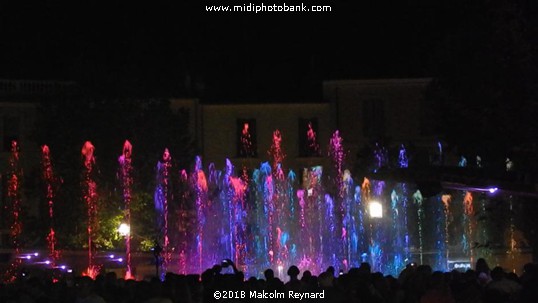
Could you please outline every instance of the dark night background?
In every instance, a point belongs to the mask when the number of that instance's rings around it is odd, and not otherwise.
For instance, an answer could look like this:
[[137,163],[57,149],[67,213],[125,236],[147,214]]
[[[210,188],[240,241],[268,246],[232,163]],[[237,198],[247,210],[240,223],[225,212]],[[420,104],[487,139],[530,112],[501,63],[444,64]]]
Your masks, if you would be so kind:
[[[486,36],[496,34],[483,26],[493,25],[486,15],[493,9],[514,10],[529,36],[535,24],[536,9],[530,1],[472,1],[398,1],[354,1],[332,0],[304,1],[308,4],[332,5],[332,13],[205,13],[204,5],[239,4],[243,1],[199,1],[198,2],[160,1],[138,5],[116,1],[83,4],[65,1],[2,1],[0,7],[0,77],[11,79],[59,79],[74,80],[93,92],[107,95],[192,96],[213,100],[255,98],[283,102],[296,100],[317,102],[321,97],[321,81],[331,79],[360,78],[421,77],[437,75],[442,61],[437,57],[449,45],[470,43],[471,35]],[[462,53],[452,53],[448,56],[466,56],[469,61],[470,49]],[[495,21],[500,26],[509,21],[504,19]]]
[[512,146],[534,146],[536,142],[537,83],[538,10],[536,5],[526,0],[508,1],[492,0],[464,1],[402,1],[397,4],[387,1],[306,1],[307,4],[332,5],[332,13],[205,13],[205,5],[232,5],[245,3],[231,0],[223,1],[181,2],[163,1],[134,5],[118,1],[82,4],[63,1],[45,1],[35,2],[3,1],[0,8],[0,78],[41,80],[47,79],[76,81],[88,95],[107,97],[194,97],[206,102],[321,102],[321,81],[336,79],[354,79],[430,77],[434,79],[426,98],[431,107],[432,131],[451,143],[469,149],[462,152],[500,151],[492,157],[502,158]]

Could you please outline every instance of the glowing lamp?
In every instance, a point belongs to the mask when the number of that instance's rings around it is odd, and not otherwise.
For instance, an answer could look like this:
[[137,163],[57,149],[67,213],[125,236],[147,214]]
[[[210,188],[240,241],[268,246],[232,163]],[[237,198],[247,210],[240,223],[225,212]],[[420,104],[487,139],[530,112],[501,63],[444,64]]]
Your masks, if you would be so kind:
[[494,193],[499,189],[496,187],[492,187],[494,188],[489,188],[488,191],[493,194]]
[[377,201],[373,201],[369,202],[369,209],[370,217],[373,218],[382,218],[383,216],[383,208],[381,203]]
[[126,236],[130,234],[130,227],[129,225],[125,223],[121,223],[119,227],[118,226],[118,231],[121,236]]

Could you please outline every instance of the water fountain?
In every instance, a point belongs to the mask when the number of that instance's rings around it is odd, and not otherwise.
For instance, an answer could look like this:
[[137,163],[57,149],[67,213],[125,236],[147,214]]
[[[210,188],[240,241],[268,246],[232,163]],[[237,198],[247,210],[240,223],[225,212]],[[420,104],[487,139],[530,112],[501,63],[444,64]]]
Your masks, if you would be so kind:
[[95,170],[94,172],[95,159],[94,154],[95,148],[90,141],[86,141],[83,146],[81,151],[84,162],[84,168],[82,180],[83,199],[86,203],[87,217],[88,250],[88,265],[84,274],[93,278],[95,278],[99,272],[100,266],[94,263],[94,253],[95,249],[93,241],[97,225],[98,203],[97,184],[95,180]]
[[[430,263],[435,269],[447,270],[452,257],[450,250],[460,248],[471,262],[478,252],[469,245],[477,241],[477,223],[473,210],[473,194],[455,191],[424,198],[416,185],[382,180],[366,179],[360,184],[356,183],[349,170],[345,169],[345,151],[342,139],[336,131],[330,140],[328,151],[332,165],[325,170],[321,165],[303,169],[300,183],[293,169],[286,172],[282,165],[286,156],[280,145],[285,138],[277,130],[273,134],[273,143],[268,153],[270,161],[264,162],[247,176],[242,168],[236,176],[236,169],[230,160],[226,159],[223,171],[217,170],[215,164],[209,164],[206,171],[201,158],[196,158],[194,168],[187,181],[186,170],[180,172],[183,188],[179,195],[183,204],[191,204],[196,211],[196,228],[192,237],[184,235],[181,243],[171,243],[180,253],[178,257],[180,272],[199,272],[217,263],[224,258],[230,258],[249,275],[260,275],[264,268],[282,269],[294,264],[318,273],[328,266],[344,270],[358,266],[363,262],[370,262],[373,269],[397,275],[409,262]],[[464,205],[461,217],[465,224],[459,245],[452,243],[449,228],[454,221],[456,200]],[[378,144],[375,153],[376,164],[373,170],[389,165],[387,150]],[[410,164],[403,144],[398,152],[397,167],[405,170]],[[380,207],[380,217],[374,216],[370,207],[375,201]],[[253,154],[249,147],[251,142],[245,139],[244,154]],[[243,132],[242,137],[249,138],[248,133]]]
[[[286,155],[281,143],[286,139],[278,130],[273,132],[273,143],[268,151],[269,161],[248,172],[244,164],[236,168],[231,160],[225,159],[222,171],[213,162],[205,166],[201,157],[196,157],[193,166],[190,170],[173,166],[171,152],[166,148],[157,164],[154,199],[159,241],[163,248],[160,269],[161,279],[168,270],[183,273],[199,273],[226,258],[232,259],[247,276],[260,276],[265,268],[272,267],[280,275],[284,274],[283,269],[295,264],[316,274],[331,266],[346,271],[368,261],[374,270],[396,275],[409,263],[431,264],[435,270],[447,270],[455,257],[472,262],[478,256],[485,256],[476,243],[485,243],[489,235],[485,233],[487,226],[477,217],[485,215],[488,202],[487,195],[495,193],[477,193],[470,190],[446,190],[434,196],[424,197],[416,185],[402,182],[376,179],[376,173],[369,173],[368,178],[356,179],[346,165],[346,152],[343,140],[337,130],[331,137],[327,149],[329,166],[303,167],[299,174],[284,166]],[[98,199],[95,167],[94,146],[88,141],[83,146],[82,196],[87,210],[88,264],[85,274],[95,278],[100,266],[94,262],[95,252],[94,242]],[[11,233],[14,249],[20,251],[19,237],[23,226],[17,216],[20,210],[20,179],[22,172],[18,167],[19,153],[14,142],[10,164],[8,199],[12,216]],[[47,190],[45,194],[49,208],[50,229],[47,237],[49,254],[54,265],[58,261],[54,226],[55,184],[59,180],[53,171],[48,146],[42,146],[42,172]],[[126,140],[119,161],[118,175],[124,206],[124,222],[130,227],[133,178],[132,145]],[[374,172],[391,164],[387,149],[378,144],[375,149]],[[242,131],[242,156],[249,157],[256,155],[247,126]],[[512,215],[507,223],[509,247],[513,258],[517,252],[514,219]],[[392,166],[405,171],[409,165],[407,152],[402,144]],[[134,277],[131,255],[131,235],[126,233],[126,278]],[[314,130],[308,127],[308,143],[315,157],[321,154]],[[456,222],[464,227],[454,233]],[[442,158],[442,147],[439,143],[439,157]]]
[[132,279],[133,277],[131,266],[131,236],[130,232],[131,220],[131,195],[133,182],[131,158],[132,152],[132,145],[127,139],[124,143],[122,154],[118,160],[120,167],[118,175],[122,189],[122,194],[125,206],[124,215],[125,224],[123,230],[119,230],[126,237],[126,268],[125,279]]
[[[411,247],[416,237],[410,232],[409,221],[412,206],[407,202],[412,198],[407,184],[393,184],[389,191],[387,182],[373,180],[371,186],[367,179],[361,186],[356,185],[351,173],[345,169],[345,152],[338,131],[332,136],[329,149],[332,165],[328,170],[334,172],[325,180],[323,167],[318,166],[304,169],[301,182],[297,182],[296,174],[291,170],[286,174],[282,165],[285,155],[281,147],[283,136],[275,130],[269,154],[271,161],[263,163],[248,176],[242,170],[239,178],[235,173],[235,168],[230,160],[226,160],[224,168],[221,172],[211,163],[205,172],[201,157],[196,158],[194,168],[189,176],[185,170],[180,171],[180,197],[182,205],[191,203],[196,214],[196,227],[191,237],[182,229],[179,243],[168,243],[179,251],[178,257],[179,272],[199,272],[217,263],[224,258],[232,258],[241,270],[253,275],[259,275],[266,267],[285,268],[293,264],[318,272],[327,266],[347,270],[367,260],[373,264],[375,269],[396,273],[412,258]],[[170,155],[166,152],[158,166],[158,183],[155,198],[157,212],[161,219],[160,226],[166,246],[167,232],[166,198],[167,179]],[[391,215],[378,221],[372,218],[365,218],[368,213],[367,205],[373,197],[387,207]],[[401,167],[405,168],[408,162],[403,146],[399,158]],[[420,249],[422,253],[424,239],[420,234]],[[413,198],[417,204],[423,204],[422,199]],[[423,210],[420,205],[417,209],[421,218]],[[183,221],[187,211],[180,211]],[[388,203],[386,199],[392,191],[391,199]],[[386,159],[379,158],[380,163],[386,163]],[[422,222],[418,233],[423,233]],[[380,148],[383,158],[386,151]],[[438,209],[443,211],[441,204]]]
[[[21,252],[21,245],[20,238],[23,226],[20,217],[22,209],[21,204],[22,193],[21,188],[22,174],[22,170],[19,163],[19,147],[17,141],[11,141],[11,153],[9,159],[9,170],[7,184],[7,203],[5,207],[9,217],[11,244],[15,254],[18,256]],[[22,263],[21,258],[17,257],[12,262],[7,270],[4,274],[4,282],[11,282],[15,281],[18,269]]]
[[168,211],[170,195],[170,184],[171,156],[169,150],[166,148],[163,153],[162,159],[157,164],[157,184],[154,195],[155,207],[157,214],[157,227],[162,237],[162,244],[163,242],[162,251],[163,257],[161,261],[161,279],[164,279],[164,275],[166,274],[168,265],[171,261],[171,257],[169,237],[169,215]]
[[42,177],[44,181],[45,185],[45,196],[47,201],[49,220],[49,232],[46,237],[47,245],[49,251],[48,256],[49,254],[50,264],[53,269],[58,261],[60,252],[56,248],[57,241],[56,237],[56,233],[54,227],[54,206],[55,192],[58,181],[53,169],[52,162],[50,154],[50,148],[46,145],[42,145]]

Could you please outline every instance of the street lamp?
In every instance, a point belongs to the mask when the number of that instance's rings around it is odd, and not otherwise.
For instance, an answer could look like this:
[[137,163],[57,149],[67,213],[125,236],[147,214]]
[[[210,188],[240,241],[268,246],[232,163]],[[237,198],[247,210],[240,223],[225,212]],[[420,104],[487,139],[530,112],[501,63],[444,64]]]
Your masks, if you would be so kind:
[[120,235],[125,237],[126,236],[130,235],[130,227],[129,225],[125,223],[121,223],[119,227],[118,226],[118,231]]
[[126,280],[131,279],[133,278],[131,270],[131,258],[130,237],[131,239],[130,232],[130,225],[126,223],[121,223],[117,230],[120,235],[124,237],[125,237],[126,245],[126,271],[125,278]]
[[381,228],[382,230],[381,220],[383,216],[383,206],[379,201],[375,200],[370,200],[368,203],[368,210],[370,218],[370,256],[372,265],[375,270],[379,270],[378,265],[376,259],[379,257],[374,249],[378,244],[379,246]]
[[369,202],[369,213],[371,218],[382,218],[383,216],[383,208],[381,203],[377,201],[373,200]]

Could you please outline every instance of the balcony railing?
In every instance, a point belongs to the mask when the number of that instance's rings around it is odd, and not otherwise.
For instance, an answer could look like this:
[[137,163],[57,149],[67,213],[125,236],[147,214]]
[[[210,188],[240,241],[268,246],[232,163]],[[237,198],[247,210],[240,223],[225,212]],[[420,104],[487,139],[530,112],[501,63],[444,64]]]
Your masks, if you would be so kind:
[[0,95],[47,95],[68,94],[72,94],[77,92],[79,88],[75,81],[58,81],[36,80],[18,80],[0,79]]

